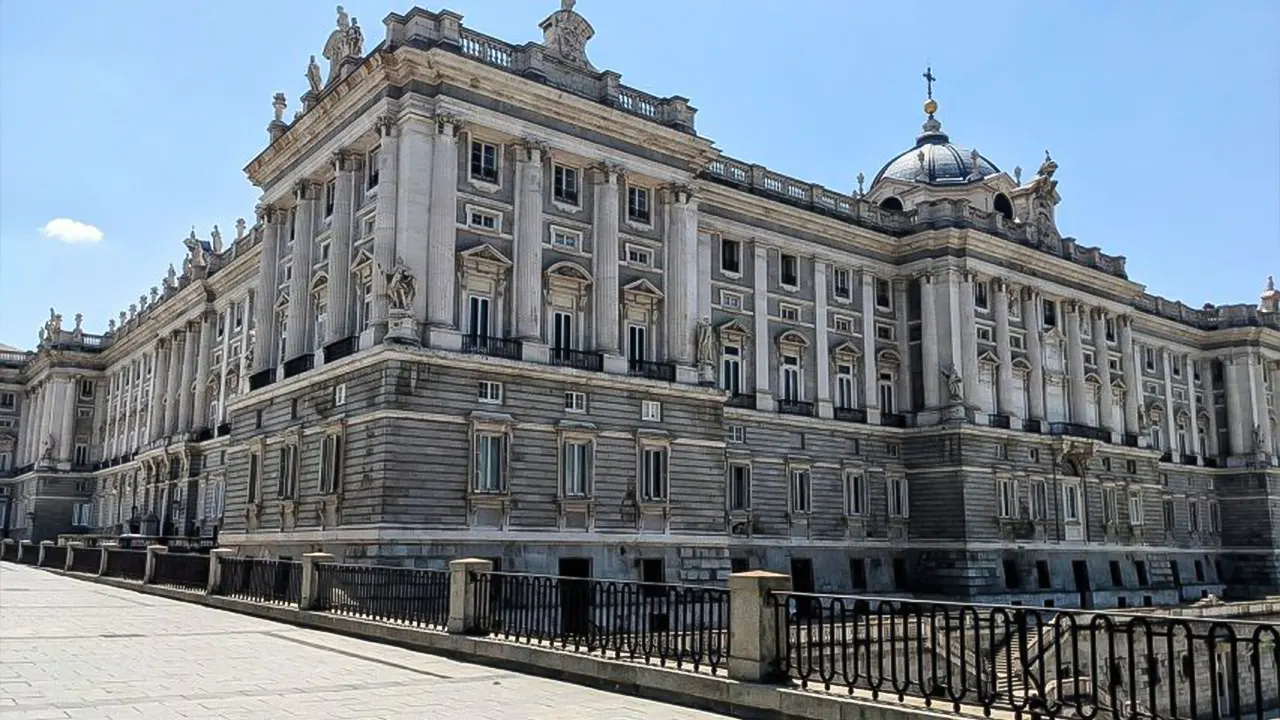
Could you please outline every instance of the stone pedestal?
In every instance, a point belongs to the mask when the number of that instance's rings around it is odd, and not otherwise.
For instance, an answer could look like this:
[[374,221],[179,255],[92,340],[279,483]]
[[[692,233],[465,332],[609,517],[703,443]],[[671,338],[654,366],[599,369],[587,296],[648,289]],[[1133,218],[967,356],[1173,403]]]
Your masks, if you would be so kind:
[[730,601],[730,653],[728,674],[731,679],[749,682],[762,682],[770,680],[777,673],[779,612],[771,595],[776,592],[786,592],[791,590],[790,576],[764,571],[750,571],[731,575],[729,579]]
[[434,327],[427,330],[427,340],[430,347],[440,349],[452,351],[461,351],[462,338],[462,334],[455,329],[444,327]]
[[317,580],[318,564],[334,562],[335,556],[329,553],[317,552],[304,554],[301,567],[302,572],[299,605],[301,610],[309,610],[315,606],[318,596],[319,586]]
[[149,545],[146,550],[147,554],[143,582],[145,584],[151,584],[154,579],[156,556],[160,554],[167,554],[167,547],[159,545]]
[[416,347],[421,346],[421,337],[417,320],[408,311],[391,310],[388,320],[387,333],[383,339],[384,343],[406,345]]
[[765,412],[776,412],[776,407],[775,400],[771,393],[767,392],[756,392],[756,409]]
[[222,559],[234,557],[236,552],[234,549],[226,548],[217,548],[210,551],[209,560],[210,563],[208,575],[208,584],[206,589],[206,593],[211,595],[215,593],[221,581],[221,575],[223,566]]
[[690,384],[688,385],[698,384],[700,379],[698,370],[695,367],[686,365],[675,365],[675,381],[680,384]]
[[474,582],[471,578],[472,572],[492,572],[493,564],[490,560],[476,559],[459,559],[449,563],[450,577],[449,613],[447,631],[452,634],[462,634],[473,632],[477,625],[476,609],[488,605],[487,599],[478,595],[488,592],[489,585]]
[[56,544],[52,541],[45,540],[40,542],[38,552],[37,566],[43,567],[45,563],[46,553],[48,548],[52,547]]
[[602,357],[602,365],[604,372],[609,374],[626,375],[629,371],[629,365],[626,358],[620,354],[604,353]]
[[550,349],[548,345],[544,344],[537,340],[527,340],[521,342],[521,357],[522,361],[543,364],[549,363],[550,359]]

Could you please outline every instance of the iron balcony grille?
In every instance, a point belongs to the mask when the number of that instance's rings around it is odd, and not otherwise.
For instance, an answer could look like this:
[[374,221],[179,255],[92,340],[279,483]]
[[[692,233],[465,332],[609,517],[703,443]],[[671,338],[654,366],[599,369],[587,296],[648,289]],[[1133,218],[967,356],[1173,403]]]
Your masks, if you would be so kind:
[[889,427],[906,428],[908,424],[906,415],[901,413],[883,413],[881,416],[881,425]]
[[778,413],[791,415],[810,416],[814,416],[814,404],[810,402],[794,400],[781,399],[777,401],[777,409]]
[[838,407],[834,409],[834,419],[840,421],[856,423],[867,423],[867,410],[860,408],[852,408]]
[[515,360],[521,359],[522,353],[522,345],[520,341],[481,335],[468,334],[463,336],[462,340],[461,351],[470,354],[476,354]]
[[1036,433],[1042,432],[1042,422],[1037,419],[1026,419],[1023,423],[1023,430],[1027,432]]
[[275,368],[267,368],[251,375],[249,379],[249,387],[250,391],[256,390],[272,384],[276,381]]
[[752,394],[742,393],[738,393],[730,396],[726,401],[726,406],[741,408],[752,408],[756,407],[756,397]]
[[676,373],[674,364],[653,361],[637,360],[630,360],[628,366],[630,375],[655,380],[670,382],[675,382]]
[[301,374],[313,369],[314,363],[314,356],[311,354],[304,354],[285,362],[283,369],[284,377],[287,379]]
[[988,422],[991,427],[1006,429],[1011,429],[1011,419],[1008,415],[1000,414],[990,414],[988,417]]
[[603,370],[603,355],[598,352],[587,351],[564,348],[551,348],[550,353],[550,362],[554,365],[568,367],[581,370],[599,372]]
[[359,336],[351,336],[346,338],[338,340],[324,347],[324,359],[326,363],[330,363],[353,354],[359,349]]

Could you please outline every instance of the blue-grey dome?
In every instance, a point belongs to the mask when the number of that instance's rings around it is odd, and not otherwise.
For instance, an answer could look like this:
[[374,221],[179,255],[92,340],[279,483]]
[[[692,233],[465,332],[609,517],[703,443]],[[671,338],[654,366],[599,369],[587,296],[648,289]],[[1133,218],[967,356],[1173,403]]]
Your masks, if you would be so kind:
[[951,144],[948,136],[941,131],[941,124],[930,115],[914,147],[898,155],[883,167],[872,182],[872,188],[884,177],[909,182],[921,182],[933,185],[959,185],[977,181],[1000,172],[994,164],[972,150]]

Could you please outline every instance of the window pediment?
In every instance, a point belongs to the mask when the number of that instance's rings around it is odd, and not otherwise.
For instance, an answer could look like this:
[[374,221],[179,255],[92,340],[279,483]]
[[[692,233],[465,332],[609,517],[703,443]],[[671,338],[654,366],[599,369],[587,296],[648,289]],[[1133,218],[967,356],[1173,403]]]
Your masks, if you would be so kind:
[[274,306],[276,310],[282,311],[287,309],[289,305],[289,296],[287,291],[281,291]]
[[833,357],[845,357],[853,359],[859,359],[862,354],[860,349],[851,342],[845,341],[834,347],[831,352]]
[[353,258],[351,265],[351,270],[357,270],[372,269],[374,260],[370,252],[366,249],[362,248]]
[[624,295],[641,296],[647,299],[663,299],[666,295],[647,279],[641,278],[629,284],[622,288]]
[[999,366],[1000,362],[998,358],[995,354],[988,350],[979,355],[978,360],[979,364],[986,364],[995,366]]
[[876,356],[878,363],[885,366],[893,366],[900,365],[901,359],[897,352],[891,349],[885,349],[878,352]]
[[1030,372],[1032,368],[1030,363],[1023,357],[1019,357],[1012,360],[1012,365],[1015,370],[1026,372]]
[[544,274],[549,285],[571,288],[584,288],[594,282],[593,276],[587,269],[577,263],[570,261],[560,261],[549,267]]
[[751,332],[749,328],[735,319],[720,325],[717,330],[719,336],[722,341],[730,340],[735,341],[747,338],[751,336]]
[[1100,378],[1094,373],[1087,373],[1084,379],[1086,384],[1090,384],[1096,386],[1102,386],[1103,384]]
[[462,262],[462,266],[466,271],[492,275],[502,275],[506,269],[512,267],[512,262],[503,254],[490,244],[486,243],[459,253]]
[[785,330],[777,337],[777,343],[779,347],[806,348],[811,344],[801,332],[794,330]]
[[328,277],[327,273],[322,271],[316,274],[311,283],[311,292],[317,292],[327,289],[328,281]]

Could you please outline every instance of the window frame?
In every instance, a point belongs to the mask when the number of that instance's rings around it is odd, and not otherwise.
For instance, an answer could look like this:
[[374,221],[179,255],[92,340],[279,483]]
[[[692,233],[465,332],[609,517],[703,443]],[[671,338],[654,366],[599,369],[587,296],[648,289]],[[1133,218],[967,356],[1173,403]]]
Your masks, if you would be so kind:
[[480,380],[477,384],[477,392],[476,397],[478,402],[488,404],[502,404],[504,399],[504,388],[502,382],[489,380]]
[[[750,512],[752,508],[752,465],[748,462],[728,462],[726,479],[727,485],[726,492],[728,508],[731,512]],[[743,476],[739,477],[734,471],[742,471]]]
[[787,473],[788,481],[788,513],[794,515],[798,514],[807,515],[812,514],[812,468],[807,465],[789,465]]
[[[471,136],[469,144],[468,167],[468,180],[474,183],[479,183],[500,187],[502,171],[502,145]],[[492,168],[486,168],[486,150],[492,150]],[[477,149],[481,155],[477,164]]]
[[[800,276],[799,257],[793,253],[779,252],[779,268],[778,281],[780,286],[786,289],[793,290],[797,290],[800,284],[799,278]],[[788,265],[791,266],[788,272]]]
[[[565,391],[565,403],[564,407],[566,412],[575,413],[584,413],[588,412],[588,400],[587,393],[579,391]],[[581,402],[576,402],[581,399]]]
[[652,189],[646,186],[628,183],[626,197],[626,218],[629,223],[645,226],[651,226],[653,214],[653,194]]
[[[470,493],[478,495],[497,495],[506,494],[508,485],[507,466],[509,459],[509,433],[504,429],[478,427],[473,429],[472,436]],[[483,470],[494,470],[493,445],[497,443],[496,471],[488,474],[496,475],[496,479],[484,475]],[[482,453],[488,462],[482,464],[481,459]]]
[[[594,490],[594,466],[595,438],[576,435],[564,435],[561,439],[559,451],[560,470],[559,475],[560,494],[562,498],[579,500],[592,498]],[[571,448],[580,455],[578,464],[569,463]],[[570,470],[576,468],[580,476],[572,478]],[[571,488],[571,480],[575,482]]]
[[897,518],[904,519],[909,518],[909,485],[907,477],[889,476],[886,481],[888,514],[890,518]]
[[997,516],[1001,519],[1017,519],[1019,515],[1018,498],[1018,487],[1017,480],[1012,478],[999,478],[996,483],[997,505]]
[[[735,278],[741,277],[742,267],[742,244],[740,240],[720,237],[720,270],[722,274]],[[732,252],[727,251],[732,247]],[[732,257],[732,263],[728,262]]]
[[670,502],[669,468],[670,450],[668,445],[650,444],[640,444],[637,460],[640,467],[637,477],[640,486],[636,496],[642,504],[665,504]]
[[845,495],[845,517],[866,517],[869,513],[870,494],[869,489],[869,481],[866,470],[846,469],[843,474]]
[[344,432],[327,432],[321,440],[321,455],[318,481],[321,494],[340,494],[343,484],[343,472],[345,465],[345,444]]
[[[552,161],[552,201],[574,209],[581,209],[582,193],[582,174],[580,168]],[[568,179],[572,177],[572,183]]]

